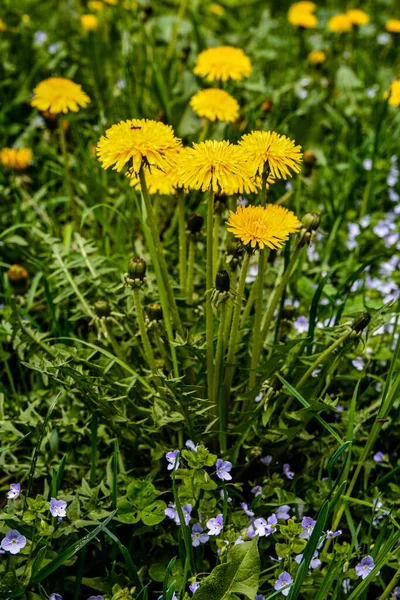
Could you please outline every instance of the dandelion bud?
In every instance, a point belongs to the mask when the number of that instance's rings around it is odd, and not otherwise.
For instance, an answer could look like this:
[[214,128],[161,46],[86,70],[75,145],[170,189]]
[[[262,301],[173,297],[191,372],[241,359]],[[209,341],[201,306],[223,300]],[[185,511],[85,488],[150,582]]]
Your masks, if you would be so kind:
[[365,312],[355,319],[351,326],[351,328],[354,332],[361,333],[368,325],[371,319],[371,315],[367,312]]
[[303,155],[303,161],[305,165],[313,166],[317,161],[317,158],[314,153],[310,150],[306,150]]
[[200,232],[202,228],[204,221],[204,220],[203,216],[197,213],[195,213],[190,216],[187,223],[187,228],[191,234],[196,234]]
[[150,321],[161,321],[163,317],[163,314],[162,309],[159,303],[154,303],[148,306],[147,313]]
[[318,228],[320,224],[320,213],[314,212],[310,213],[308,213],[303,217],[301,221],[304,228],[309,232],[316,231]]
[[147,267],[146,263],[143,259],[139,257],[135,257],[129,261],[128,268],[128,274],[130,278],[134,280],[138,279],[143,281],[145,277]]
[[222,270],[217,273],[216,278],[215,286],[217,291],[220,292],[229,292],[230,288],[230,278],[228,273],[226,270]]
[[10,267],[10,268],[7,272],[7,277],[10,284],[14,291],[19,292],[23,291],[26,286],[28,277],[28,273],[26,269],[22,266],[15,264]]
[[109,316],[110,312],[110,308],[108,302],[104,300],[99,300],[95,303],[94,307],[96,315],[100,318]]

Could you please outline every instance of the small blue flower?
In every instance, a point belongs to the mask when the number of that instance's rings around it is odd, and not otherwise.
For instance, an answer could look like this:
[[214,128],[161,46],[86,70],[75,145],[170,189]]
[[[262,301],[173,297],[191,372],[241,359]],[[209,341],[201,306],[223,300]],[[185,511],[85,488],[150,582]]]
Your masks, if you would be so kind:
[[271,455],[267,455],[261,459],[261,463],[268,466],[272,462],[273,458]]
[[289,593],[290,589],[289,585],[293,583],[293,581],[289,573],[285,571],[280,574],[278,578],[275,582],[274,587],[275,590],[281,590],[286,587],[286,589],[283,589],[282,594],[286,597]]
[[[318,551],[315,551],[312,559],[310,563],[310,566],[313,570],[317,568],[321,565],[321,562],[318,557]],[[299,564],[302,562],[303,554],[300,554],[295,557],[295,561]]]
[[286,464],[283,465],[283,471],[287,478],[291,480],[292,480],[295,474],[294,472],[290,471],[290,465],[286,463]]
[[206,525],[209,531],[208,532],[209,535],[219,535],[223,527],[223,516],[222,514],[218,514],[215,518],[212,518],[207,521]]
[[20,484],[16,483],[14,484],[10,484],[10,489],[8,493],[7,491],[7,498],[10,499],[17,499],[20,494],[21,490],[21,488]]
[[22,535],[16,530],[10,530],[3,539],[0,544],[2,549],[7,552],[14,555],[18,553],[22,549],[26,546],[26,538]]
[[34,37],[34,41],[35,45],[39,47],[43,45],[47,40],[47,33],[44,31],[36,31]]
[[190,585],[189,586],[189,590],[194,594],[199,587],[200,587],[200,583],[196,581]]
[[262,493],[262,487],[260,486],[254,486],[251,490],[252,493],[256,496],[261,495]]
[[49,598],[49,600],[62,600],[62,596],[56,593],[52,593]]
[[252,510],[249,510],[248,506],[249,505],[243,502],[242,501],[241,506],[246,515],[250,517],[254,517],[254,513],[255,514]]
[[285,505],[278,507],[278,508],[275,514],[276,514],[277,519],[281,519],[288,520],[290,517],[289,510],[290,512],[290,506],[286,505]]
[[256,600],[265,600],[265,599],[264,595],[260,594],[256,594],[255,599]]
[[357,576],[361,576],[363,580],[369,575],[374,568],[375,566],[373,558],[369,555],[365,557],[364,557],[358,565],[356,565],[355,569]]
[[309,327],[309,322],[306,316],[301,316],[293,322],[293,324],[294,328],[297,333],[301,334],[307,332]]
[[199,446],[199,444],[195,445],[193,441],[189,439],[189,440],[186,441],[185,446],[189,449],[195,452],[197,452],[197,450]]
[[299,537],[303,539],[308,539],[311,535],[313,530],[316,523],[316,521],[309,517],[304,517],[302,520],[301,524],[303,528],[303,530]]
[[103,596],[99,595],[95,596],[91,596],[87,599],[90,600],[104,600]]
[[203,528],[200,523],[198,523],[194,525],[193,524],[191,537],[192,539],[192,545],[193,547],[197,547],[201,544],[207,543],[209,539],[209,535],[205,533],[203,533]]
[[63,500],[58,500],[54,498],[51,498],[50,505],[50,510],[51,514],[53,517],[57,517],[59,521],[63,519],[62,518],[66,517],[66,510],[67,504],[68,503]]
[[180,464],[179,459],[177,459],[178,453],[179,455],[179,450],[175,450],[173,451],[167,452],[165,456],[169,464],[168,463],[167,469],[170,470],[174,470],[178,469]]
[[217,459],[216,464],[216,473],[218,477],[222,480],[226,480],[227,481],[232,479],[230,472],[232,468],[232,463],[228,461],[224,461],[221,459]]
[[381,451],[379,451],[374,455],[373,460],[376,462],[381,462],[385,460],[385,454]]
[[358,357],[352,360],[352,364],[358,371],[362,371],[364,369],[365,365],[365,364],[362,358],[360,357]]
[[326,538],[329,539],[337,537],[341,535],[342,534],[342,530],[338,530],[334,532],[328,529]]

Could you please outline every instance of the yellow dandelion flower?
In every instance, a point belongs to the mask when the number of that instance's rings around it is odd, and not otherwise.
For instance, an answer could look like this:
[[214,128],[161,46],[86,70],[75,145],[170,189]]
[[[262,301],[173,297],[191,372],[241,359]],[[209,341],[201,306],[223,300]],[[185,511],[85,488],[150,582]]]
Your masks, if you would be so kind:
[[288,138],[284,135],[280,135],[272,131],[254,131],[249,134],[244,134],[239,142],[239,144],[243,149],[252,169],[254,176],[257,172],[261,177],[267,165],[269,172],[274,178],[286,178],[291,175],[290,169],[297,173],[302,168],[300,164],[302,160],[301,146],[296,146],[294,141]]
[[393,81],[388,91],[387,93],[386,91],[385,97],[389,97],[388,101],[390,105],[395,106],[400,106],[400,80],[395,80],[397,81]]
[[228,123],[235,121],[239,115],[239,104],[231,95],[223,90],[214,88],[198,91],[191,99],[190,104],[192,108],[200,117],[204,117],[212,121],[219,120]]
[[125,10],[137,10],[139,5],[138,4],[136,1],[128,0],[126,0],[122,5]]
[[400,19],[391,19],[386,22],[386,23],[385,27],[388,32],[393,33],[400,33]]
[[0,32],[4,32],[7,31],[7,27],[3,20],[1,18],[0,21]]
[[192,189],[205,191],[212,190],[217,193],[225,193],[229,195],[236,193],[252,192],[257,190],[245,155],[240,146],[234,145],[227,141],[208,140],[201,143],[194,143],[192,148],[185,148],[178,156],[178,169],[180,185]]
[[66,113],[69,111],[78,112],[80,106],[85,108],[90,101],[89,96],[83,91],[81,86],[68,79],[55,77],[44,80],[38,84],[34,90],[34,94],[31,105],[42,111],[48,111],[53,114]]
[[311,64],[318,65],[323,63],[326,59],[326,55],[323,51],[313,50],[308,55],[308,60]]
[[[173,167],[167,171],[164,172],[159,169],[151,169],[145,168],[144,172],[148,191],[150,195],[156,194],[165,195],[173,195],[177,193],[179,179],[177,167]],[[136,176],[131,177],[130,186],[134,187],[139,190],[141,190],[139,178]]]
[[367,25],[370,21],[369,15],[365,12],[363,10],[357,9],[351,9],[346,12],[347,16],[352,24],[352,25],[357,26]]
[[352,22],[348,16],[349,15],[340,13],[330,18],[328,22],[328,28],[331,32],[338,33],[344,33],[348,32],[352,30]]
[[300,1],[295,3],[290,6],[289,12],[291,11],[314,12],[316,11],[317,5],[313,2],[305,0],[306,1]]
[[97,155],[105,170],[114,165],[113,169],[119,172],[128,164],[132,173],[139,173],[142,164],[153,166],[165,171],[174,166],[177,155],[181,147],[181,140],[175,137],[172,127],[153,120],[141,119],[131,119],[114,125],[106,131],[97,144]]
[[291,24],[302,29],[306,29],[313,28],[317,26],[318,21],[315,15],[310,12],[306,11],[298,10],[289,11],[288,15],[288,19]]
[[22,22],[27,23],[27,24],[30,23],[31,19],[29,15],[27,14],[23,14],[21,18]]
[[116,6],[118,4],[118,0],[104,0],[105,3],[109,5]]
[[99,0],[89,0],[88,5],[88,9],[97,12],[102,12],[104,9],[104,4]]
[[198,56],[194,72],[197,76],[206,77],[210,81],[218,80],[219,81],[226,81],[230,79],[238,81],[250,75],[251,71],[251,62],[247,55],[239,48],[228,46],[221,46],[204,50]]
[[98,19],[95,15],[89,14],[83,14],[80,18],[82,27],[86,30],[91,31],[95,31],[98,27],[98,23],[99,25]]
[[13,148],[3,148],[0,152],[0,161],[3,166],[7,168],[19,170],[23,170],[27,168],[32,162],[32,150],[28,148],[15,149]]
[[209,7],[209,9],[211,13],[217,15],[215,16],[220,16],[224,15],[225,11],[224,7],[217,3],[213,2],[212,2]]
[[297,232],[301,224],[293,212],[279,205],[267,204],[265,207],[261,206],[239,206],[235,212],[230,211],[227,223],[227,229],[231,232],[246,245],[250,244],[252,248],[262,249],[266,246],[272,249],[281,248],[286,240],[289,238],[289,234]]

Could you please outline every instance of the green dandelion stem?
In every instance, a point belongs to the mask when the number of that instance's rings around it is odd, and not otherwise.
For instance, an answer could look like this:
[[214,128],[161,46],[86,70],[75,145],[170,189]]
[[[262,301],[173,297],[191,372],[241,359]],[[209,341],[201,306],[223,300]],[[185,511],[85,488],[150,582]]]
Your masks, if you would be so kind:
[[140,291],[138,287],[134,287],[133,292],[135,305],[140,334],[145,352],[145,356],[153,375],[157,375],[157,369],[153,352],[149,339],[147,334],[146,327],[140,296]]
[[261,337],[262,342],[266,339],[276,307],[277,307],[283,292],[285,288],[302,249],[302,246],[297,245],[279,283],[274,290],[266,313],[262,324]]
[[216,272],[218,272],[218,259],[219,239],[219,235],[221,220],[221,215],[219,210],[214,216],[213,248],[213,266]]
[[249,382],[249,389],[251,389],[255,386],[256,380],[256,370],[258,366],[262,342],[261,329],[262,315],[263,297],[264,277],[265,267],[269,253],[266,249],[260,251],[258,263],[258,272],[255,284],[255,312],[253,328],[253,345],[252,349]]
[[192,239],[190,239],[189,242],[188,258],[187,275],[187,290],[186,294],[187,300],[187,304],[192,307],[193,301],[194,277],[194,269],[196,250],[196,242]]
[[153,240],[157,255],[162,276],[163,282],[158,281],[159,285],[163,283],[166,290],[173,321],[179,334],[183,337],[183,328],[180,319],[174,295],[170,281],[167,267],[157,228],[155,217],[148,191],[143,168],[141,167],[139,174],[140,183],[142,194],[146,209],[147,215],[147,221]]
[[224,383],[224,400],[228,405],[235,368],[234,362],[237,342],[239,335],[240,316],[245,286],[245,282],[250,260],[250,254],[246,251],[245,254],[241,270],[233,315],[229,341]]
[[208,397],[209,401],[213,402],[213,363],[214,359],[213,340],[213,310],[210,296],[213,285],[213,223],[214,201],[214,193],[211,189],[208,196],[207,230],[207,253],[206,276],[206,292],[207,296],[206,301],[206,335],[207,357],[207,381]]
[[186,234],[185,211],[185,198],[183,190],[179,190],[178,195],[178,217],[179,239],[179,272],[180,286],[183,291],[186,286],[187,260]]
[[218,410],[218,423],[220,446],[220,450],[222,453],[226,451],[226,409],[224,400],[223,385],[223,364],[224,342],[224,332],[227,313],[227,303],[223,301],[221,305],[220,320],[218,330],[216,353],[215,358],[214,379],[213,402],[217,404]]
[[69,165],[67,148],[65,134],[63,126],[63,122],[60,117],[58,120],[58,125],[61,149],[63,158],[66,188],[70,203],[70,207],[72,218],[78,228],[79,226],[79,221],[73,188]]
[[[234,306],[233,303],[229,303],[227,309],[227,315],[225,320],[224,337],[224,346],[226,347],[228,343],[229,338],[230,326],[232,318],[233,310]],[[237,270],[236,268],[232,271],[230,271],[230,284],[231,290],[236,290],[237,274]]]

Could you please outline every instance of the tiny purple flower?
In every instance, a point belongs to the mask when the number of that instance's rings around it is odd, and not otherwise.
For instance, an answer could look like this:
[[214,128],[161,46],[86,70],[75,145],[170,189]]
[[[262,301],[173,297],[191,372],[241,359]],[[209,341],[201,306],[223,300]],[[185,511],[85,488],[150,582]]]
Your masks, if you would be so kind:
[[365,365],[365,364],[362,358],[360,357],[358,357],[352,360],[352,365],[357,369],[355,370],[361,371],[364,369]]
[[246,515],[250,517],[254,517],[254,513],[255,514],[252,510],[249,510],[248,506],[249,505],[243,502],[242,501],[241,506]]
[[175,505],[170,503],[166,509],[164,510],[164,514],[171,519],[176,520],[178,517],[178,525],[179,523],[179,519],[178,514],[176,510]]
[[303,539],[308,539],[311,535],[315,525],[316,521],[309,517],[304,517],[302,520],[301,524],[303,528],[303,530],[300,535],[299,537]]
[[265,600],[265,599],[264,595],[260,594],[256,594],[255,599],[256,600]]
[[255,402],[258,403],[260,403],[264,396],[264,394],[265,393],[261,392],[255,397]]
[[189,590],[194,594],[199,587],[200,585],[200,583],[196,581],[194,583],[189,586]]
[[303,316],[299,316],[293,323],[294,328],[297,333],[301,334],[307,332],[308,332],[309,324],[307,317]]
[[7,498],[10,499],[17,499],[20,494],[21,490],[21,488],[20,484],[16,483],[14,484],[10,484],[10,489],[7,493]]
[[290,512],[290,506],[288,505],[284,505],[279,507],[278,508],[275,514],[276,514],[277,519],[281,519],[288,520],[290,517],[289,510]]
[[287,478],[291,480],[292,480],[295,474],[294,472],[290,471],[290,465],[286,463],[286,464],[283,465],[283,471]]
[[50,505],[50,511],[52,516],[57,517],[59,521],[60,520],[65,517],[66,517],[66,510],[67,504],[68,503],[63,500],[58,500],[54,498],[51,498]]
[[273,458],[271,455],[267,455],[261,459],[261,463],[268,466],[272,462]]
[[212,518],[207,521],[206,525],[209,530],[208,534],[211,535],[219,535],[223,527],[223,514],[219,514],[215,517],[217,518]]
[[342,530],[337,530],[334,532],[328,529],[326,538],[329,539],[337,537],[341,535],[342,534]]
[[10,530],[6,535],[1,542],[1,548],[5,551],[9,553],[14,555],[18,553],[22,549],[26,546],[26,538],[22,535],[16,530]]
[[376,462],[381,462],[385,460],[385,454],[381,451],[379,451],[374,455],[373,460]]
[[373,558],[369,555],[365,557],[364,557],[358,565],[356,565],[355,569],[357,576],[361,576],[363,580],[369,575],[374,568],[375,566]]
[[286,597],[289,593],[290,589],[288,586],[293,583],[293,581],[289,573],[285,571],[280,574],[278,578],[275,582],[274,589],[278,591],[279,590],[281,590],[286,587],[286,589],[283,589],[282,594]]
[[227,490],[221,489],[220,492],[220,496],[223,501],[225,498],[225,493],[227,496],[227,501],[229,504],[232,500],[231,496],[230,498],[228,492],[225,491]]
[[[317,568],[321,565],[321,561],[318,558],[318,551],[315,551],[312,559],[310,563],[310,566],[313,570]],[[295,557],[295,561],[299,564],[301,563],[303,556],[303,554],[300,554]]]
[[52,593],[49,598],[49,600],[62,600],[62,596],[56,593]]
[[348,578],[343,580],[343,589],[345,594],[348,594],[350,590],[351,586],[351,580]]
[[179,468],[180,462],[178,458],[177,460],[178,453],[179,455],[179,450],[169,451],[165,456],[168,463],[167,470],[175,470]]
[[195,445],[193,441],[191,440],[187,440],[185,444],[186,447],[191,450],[195,452],[197,452],[197,450],[199,446],[199,444]]
[[[189,504],[185,504],[182,508],[182,511],[184,519],[186,526],[188,526],[191,518],[192,507],[193,506]],[[179,514],[178,517],[178,525],[180,524],[179,519]]]
[[91,596],[87,599],[90,600],[104,600],[103,596],[99,595],[95,596]]
[[260,486],[254,486],[251,490],[251,494],[252,492],[255,496],[262,495],[262,487]]
[[209,539],[209,535],[203,533],[203,528],[200,523],[198,523],[194,525],[193,524],[191,537],[192,539],[192,545],[193,547],[197,547],[201,544],[207,543]]
[[232,467],[232,463],[228,461],[224,461],[221,459],[217,459],[216,464],[216,473],[218,477],[222,480],[226,480],[227,481],[232,479],[232,477],[229,472],[231,471]]

